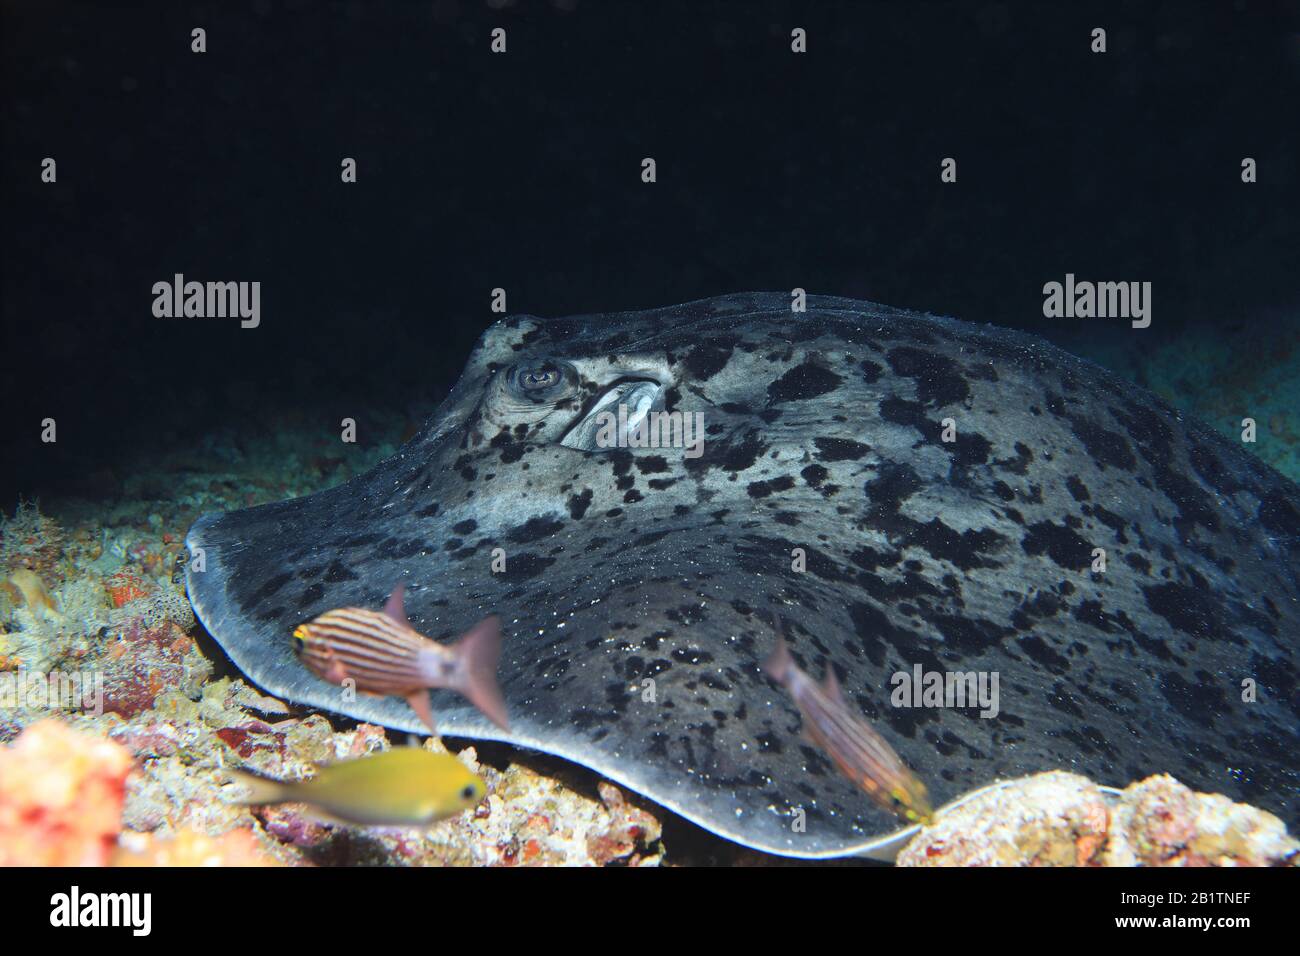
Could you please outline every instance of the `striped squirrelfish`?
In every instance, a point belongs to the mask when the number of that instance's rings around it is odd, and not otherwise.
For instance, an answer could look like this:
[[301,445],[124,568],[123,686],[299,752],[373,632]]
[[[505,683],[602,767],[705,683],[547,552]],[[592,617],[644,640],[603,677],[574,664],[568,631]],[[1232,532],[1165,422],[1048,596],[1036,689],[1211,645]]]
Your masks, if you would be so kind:
[[496,725],[508,730],[507,712],[495,675],[500,654],[501,632],[499,619],[491,614],[451,645],[440,645],[415,631],[407,620],[403,604],[404,586],[397,584],[382,612],[350,607],[332,610],[298,627],[293,632],[294,649],[300,661],[316,674],[337,685],[351,679],[357,691],[380,696],[393,695],[404,697],[432,734],[437,732],[428,696],[428,689],[450,689],[459,693]]
[[310,779],[299,781],[280,781],[244,771],[231,771],[233,779],[250,790],[250,795],[239,802],[245,805],[308,804],[316,817],[331,822],[367,826],[423,827],[480,803],[486,791],[485,783],[452,754],[434,753],[415,747],[400,747],[391,750],[322,767]]
[[846,701],[832,670],[828,667],[826,681],[819,685],[795,664],[784,641],[779,639],[777,646],[762,668],[789,692],[802,715],[804,734],[829,755],[840,771],[864,790],[879,805],[912,822],[928,825],[934,817],[925,786],[887,743]]

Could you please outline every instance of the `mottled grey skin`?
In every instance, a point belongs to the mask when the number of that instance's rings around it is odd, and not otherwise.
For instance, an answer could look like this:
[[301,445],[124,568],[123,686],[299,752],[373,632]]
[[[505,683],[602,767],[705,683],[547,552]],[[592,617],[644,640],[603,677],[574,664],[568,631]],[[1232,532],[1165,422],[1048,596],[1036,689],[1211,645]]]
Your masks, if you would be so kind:
[[[187,542],[206,551],[207,570],[187,578],[193,605],[209,630],[253,681],[286,698],[418,733],[422,725],[402,700],[362,698],[351,704],[296,661],[288,639],[294,625],[341,605],[380,607],[396,581],[405,581],[412,625],[441,642],[497,611],[506,631],[500,674],[512,724],[504,734],[448,691],[432,696],[442,733],[511,741],[577,760],[732,840],[796,857],[890,852],[900,827],[801,739],[795,706],[758,668],[780,634],[812,676],[834,667],[845,690],[927,783],[937,806],[999,778],[1062,767],[1117,786],[1157,772],[1264,807],[1297,825],[1296,633],[1300,630],[1300,489],[1238,447],[1106,372],[1029,336],[837,298],[810,297],[806,314],[791,314],[788,296],[753,293],[648,311],[551,320],[508,318],[485,332],[455,389],[418,436],[371,472],[321,494],[198,520]],[[662,381],[668,408],[705,414],[705,454],[693,461],[674,449],[580,451],[557,442],[607,385],[624,376]],[[921,662],[928,670],[997,670],[1002,704],[997,719],[980,719],[975,709],[893,709],[889,676]],[[509,390],[507,369],[544,358],[568,360],[578,371],[573,398],[533,404]],[[1106,549],[1106,573],[1090,571],[1093,547]],[[491,574],[492,550],[505,549],[507,573]],[[955,419],[957,441],[940,441],[941,419]],[[1242,703],[1241,682],[1257,681],[1258,702]],[[806,832],[791,830],[793,807],[806,811]],[[793,548],[806,549],[807,571],[792,570]]]

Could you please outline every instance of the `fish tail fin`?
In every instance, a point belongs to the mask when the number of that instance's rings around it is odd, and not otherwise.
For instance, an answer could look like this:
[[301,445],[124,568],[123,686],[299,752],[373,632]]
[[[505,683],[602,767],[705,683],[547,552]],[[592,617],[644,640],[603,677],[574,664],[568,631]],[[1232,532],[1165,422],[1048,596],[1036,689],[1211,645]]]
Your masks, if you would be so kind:
[[509,729],[506,708],[496,675],[501,646],[501,630],[499,617],[490,614],[467,632],[454,647],[459,663],[457,680],[454,689],[463,695],[492,722],[503,729]]
[[762,668],[768,675],[779,683],[785,684],[789,679],[794,663],[787,646],[783,638],[778,637],[775,648],[766,660],[762,663]]
[[290,799],[287,785],[281,781],[244,770],[231,770],[229,773],[233,781],[248,789],[250,794],[234,801],[237,805],[246,806],[268,805],[286,802]]

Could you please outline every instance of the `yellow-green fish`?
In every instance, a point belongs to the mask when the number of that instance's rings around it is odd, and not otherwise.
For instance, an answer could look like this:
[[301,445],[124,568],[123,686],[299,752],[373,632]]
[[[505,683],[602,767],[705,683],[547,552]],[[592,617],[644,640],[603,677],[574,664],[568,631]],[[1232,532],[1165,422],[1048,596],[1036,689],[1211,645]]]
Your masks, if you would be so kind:
[[402,747],[322,767],[312,778],[300,781],[281,781],[242,771],[233,771],[234,779],[252,791],[241,803],[248,805],[302,803],[310,805],[323,820],[355,825],[417,827],[431,824],[480,803],[486,791],[485,783],[453,755],[432,753],[417,747]]
[[934,819],[925,786],[880,735],[847,704],[833,672],[829,667],[824,684],[819,685],[795,664],[784,641],[779,639],[776,648],[763,666],[766,673],[787,689],[802,715],[804,732],[809,739],[827,753],[842,772],[864,790],[879,805],[912,822],[927,825]]

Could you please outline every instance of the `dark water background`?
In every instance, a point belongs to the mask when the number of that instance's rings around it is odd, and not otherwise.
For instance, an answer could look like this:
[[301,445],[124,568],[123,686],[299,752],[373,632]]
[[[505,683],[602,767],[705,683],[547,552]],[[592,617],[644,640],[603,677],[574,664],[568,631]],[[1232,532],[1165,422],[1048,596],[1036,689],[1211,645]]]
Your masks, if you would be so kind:
[[[336,432],[340,416],[434,402],[445,394],[490,315],[489,290],[505,287],[510,310],[546,316],[656,306],[731,291],[800,287],[1041,332],[1067,345],[1107,337],[1134,351],[1192,334],[1221,336],[1223,349],[1268,349],[1272,334],[1293,335],[1300,304],[1300,24],[1297,3],[956,4],[532,2],[496,10],[481,2],[108,4],[5,1],[0,24],[0,314],[3,318],[3,508],[21,494],[95,493],[86,477],[105,465],[120,474],[141,456],[224,427],[264,431],[287,417]],[[1136,334],[1122,320],[1044,320],[1041,285],[1065,276],[1154,283],[1154,326]],[[151,286],[179,271],[189,279],[261,281],[262,327],[243,331],[234,320],[154,319]],[[939,160],[957,157],[959,184],[938,183]],[[1089,53],[1091,27],[1108,28],[1109,53]],[[491,27],[508,30],[508,54],[488,53]],[[1242,156],[1259,161],[1259,184],[1240,183]],[[40,419],[58,420],[58,445],[40,444]],[[791,54],[789,30],[808,29],[809,53]],[[340,183],[342,157],[358,159],[359,183]],[[39,182],[44,156],[58,160],[58,185]],[[207,28],[208,53],[190,53],[192,27]],[[658,183],[639,181],[644,156],[658,160]]]

